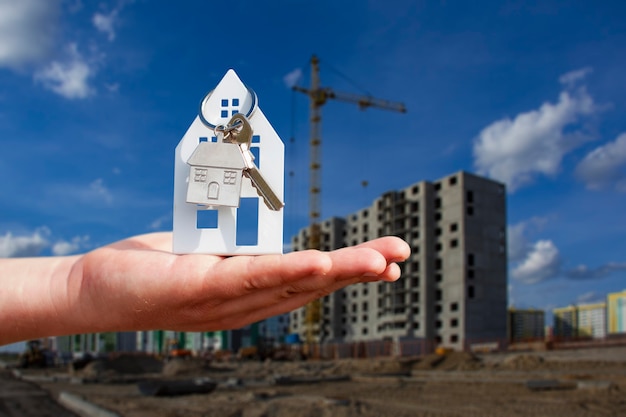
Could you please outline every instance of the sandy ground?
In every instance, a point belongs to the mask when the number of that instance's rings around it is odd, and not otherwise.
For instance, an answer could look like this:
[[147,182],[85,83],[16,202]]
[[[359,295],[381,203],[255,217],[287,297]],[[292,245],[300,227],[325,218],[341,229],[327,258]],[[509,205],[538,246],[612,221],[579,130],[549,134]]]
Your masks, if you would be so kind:
[[0,370],[0,417],[6,417],[23,416],[28,417],[32,416],[49,417],[77,417],[76,415],[68,411],[59,405],[51,396],[47,391],[41,389],[34,383],[13,378],[9,370]]
[[[370,359],[333,361],[213,363],[209,365],[193,360],[169,362],[159,373],[152,360],[143,358],[123,358],[107,363],[96,363],[73,375],[57,370],[23,372],[25,376],[33,380],[53,397],[64,391],[79,395],[92,402],[126,417],[191,417],[210,416],[231,417],[386,416],[394,417],[513,416],[555,417],[626,416],[626,347],[567,351],[486,355],[479,358],[463,353],[455,353],[443,358],[435,356],[408,360]],[[141,395],[137,387],[138,380],[188,379],[197,377],[208,378],[218,382],[218,389],[208,394],[198,394],[173,397],[151,397]],[[45,414],[3,414],[0,404],[0,416],[32,416]],[[528,383],[545,388],[536,390],[529,388]],[[9,389],[6,385],[0,385],[0,392]],[[5,392],[0,399],[8,398]]]

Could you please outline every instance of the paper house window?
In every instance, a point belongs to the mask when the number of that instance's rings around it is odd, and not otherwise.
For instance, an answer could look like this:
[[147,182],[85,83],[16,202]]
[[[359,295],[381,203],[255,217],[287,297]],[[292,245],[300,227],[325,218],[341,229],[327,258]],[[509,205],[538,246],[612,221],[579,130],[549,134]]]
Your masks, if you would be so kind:
[[[227,118],[238,113],[239,113],[239,98],[234,98],[230,100],[228,99],[221,99],[221,105],[222,109],[220,113],[222,118]],[[230,101],[230,106],[229,104]]]

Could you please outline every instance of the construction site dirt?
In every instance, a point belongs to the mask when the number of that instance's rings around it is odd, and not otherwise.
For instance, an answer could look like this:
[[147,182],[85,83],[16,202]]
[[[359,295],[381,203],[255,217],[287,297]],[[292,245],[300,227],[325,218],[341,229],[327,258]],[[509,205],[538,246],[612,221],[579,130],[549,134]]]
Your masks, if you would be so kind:
[[[124,417],[189,417],[212,416],[253,417],[364,416],[415,417],[566,416],[571,417],[626,416],[626,347],[603,348],[560,351],[503,353],[475,356],[468,353],[449,352],[444,355],[432,355],[421,358],[386,359],[360,359],[329,361],[278,361],[206,362],[193,358],[172,360],[159,368],[155,358],[140,356],[125,356],[92,362],[81,370],[72,372],[56,369],[22,371],[21,378],[35,383],[54,399],[63,392],[75,395]],[[216,388],[200,394],[151,396],[142,394],[138,388],[139,382],[147,380],[168,383],[175,381],[212,381]],[[7,391],[13,389],[6,378],[0,383],[0,401],[6,401]],[[0,404],[0,416],[39,416],[44,414],[31,413],[13,414],[4,411]]]

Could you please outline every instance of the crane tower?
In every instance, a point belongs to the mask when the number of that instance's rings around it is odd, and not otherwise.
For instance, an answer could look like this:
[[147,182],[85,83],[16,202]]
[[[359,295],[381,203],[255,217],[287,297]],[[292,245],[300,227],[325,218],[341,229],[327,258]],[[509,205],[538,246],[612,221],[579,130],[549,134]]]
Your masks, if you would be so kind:
[[[309,99],[310,123],[310,177],[309,200],[309,226],[308,249],[320,249],[321,231],[319,223],[321,215],[321,150],[321,107],[330,99],[357,104],[361,110],[371,107],[404,113],[406,112],[405,104],[375,98],[368,95],[357,95],[348,93],[338,92],[329,87],[320,87],[319,60],[314,54],[310,59],[311,71],[310,88],[292,86],[293,90],[308,95]],[[306,343],[312,343],[314,336],[314,325],[320,321],[320,302],[317,300],[308,304],[305,309]]]

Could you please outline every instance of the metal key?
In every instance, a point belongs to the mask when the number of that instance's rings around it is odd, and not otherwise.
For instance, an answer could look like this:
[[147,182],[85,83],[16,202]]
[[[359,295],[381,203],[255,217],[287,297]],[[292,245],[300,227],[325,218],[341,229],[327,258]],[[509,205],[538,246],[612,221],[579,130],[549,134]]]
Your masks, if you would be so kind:
[[250,148],[253,132],[249,122],[243,114],[238,113],[233,116],[228,123],[227,127],[223,127],[224,133],[224,139],[232,143],[238,144],[246,167],[243,171],[244,176],[249,178],[258,195],[263,198],[264,202],[269,209],[276,211],[280,210],[284,204],[272,189],[263,176],[254,162],[254,155],[250,152]]

